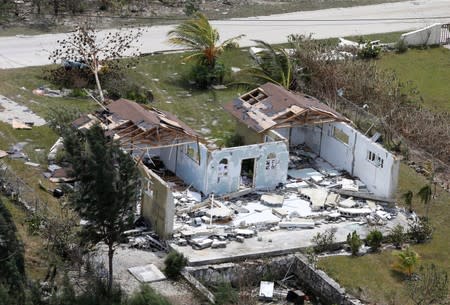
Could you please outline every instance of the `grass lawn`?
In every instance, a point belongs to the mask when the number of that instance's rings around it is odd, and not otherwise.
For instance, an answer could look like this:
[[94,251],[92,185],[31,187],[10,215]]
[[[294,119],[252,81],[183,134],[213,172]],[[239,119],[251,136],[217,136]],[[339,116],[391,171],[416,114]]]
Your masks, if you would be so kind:
[[[383,251],[382,253],[366,255],[361,257],[350,257],[346,256],[322,258],[319,262],[319,267],[346,288],[349,292],[369,299],[374,302],[388,302],[394,295],[397,299],[397,304],[412,304],[406,295],[403,288],[403,278],[397,273],[392,270],[391,265],[396,261],[391,251]],[[421,257],[420,263],[433,263],[444,269],[450,274],[450,266],[449,261],[450,253],[450,249],[448,236],[450,235],[450,223],[447,221],[450,214],[450,194],[442,190],[438,190],[438,198],[432,202],[432,207],[430,211],[430,217],[435,229],[434,236],[431,242],[419,245],[414,245],[413,248]],[[425,178],[417,174],[410,168],[403,164],[400,169],[400,178],[399,185],[398,196],[408,190],[412,190],[415,194],[426,182]],[[413,206],[421,215],[424,211],[423,206],[416,197]]]
[[437,111],[450,111],[450,50],[442,47],[438,48],[420,49],[409,49],[406,53],[400,54],[393,53],[383,54],[378,63],[381,68],[394,70],[402,82],[412,81],[419,91],[423,99],[425,105]]

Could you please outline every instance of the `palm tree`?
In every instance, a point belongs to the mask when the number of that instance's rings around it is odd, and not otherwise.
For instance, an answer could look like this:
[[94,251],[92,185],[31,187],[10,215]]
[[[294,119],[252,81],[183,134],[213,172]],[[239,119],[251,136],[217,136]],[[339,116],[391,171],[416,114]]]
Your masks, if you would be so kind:
[[419,255],[413,250],[409,247],[407,247],[404,251],[396,252],[394,254],[397,258],[398,259],[397,263],[395,263],[393,267],[401,272],[405,273],[409,278],[412,275],[413,271],[419,260]]
[[420,189],[417,194],[420,198],[421,202],[425,205],[426,208],[425,217],[428,219],[430,204],[432,197],[432,188],[430,184],[427,184]]
[[260,59],[256,62],[257,66],[246,70],[245,73],[260,80],[273,83],[283,87],[289,90],[295,89],[297,85],[296,83],[295,66],[290,56],[286,50],[280,47],[275,47],[261,40],[253,40],[257,43],[257,47],[264,49],[261,53]]
[[414,211],[413,210],[412,203],[413,195],[414,195],[412,191],[410,190],[409,190],[403,194],[402,193],[402,197],[406,206],[408,207],[410,212]]
[[245,35],[240,35],[226,40],[219,44],[220,36],[217,30],[211,26],[206,16],[201,13],[197,13],[194,18],[186,21],[176,26],[175,29],[168,32],[169,41],[172,45],[181,46],[193,50],[194,53],[185,57],[184,61],[195,60],[199,62],[199,63],[208,67],[212,70],[215,68],[217,59],[224,51],[227,48],[235,45],[237,40]]

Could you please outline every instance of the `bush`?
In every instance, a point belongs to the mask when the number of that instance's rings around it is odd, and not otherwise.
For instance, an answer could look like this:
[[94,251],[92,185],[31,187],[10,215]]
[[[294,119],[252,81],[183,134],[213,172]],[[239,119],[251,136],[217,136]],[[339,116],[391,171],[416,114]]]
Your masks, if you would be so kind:
[[356,231],[353,231],[350,235],[350,232],[347,236],[347,243],[350,247],[352,254],[353,255],[357,255],[362,244],[362,241]]
[[404,227],[399,224],[398,224],[390,230],[389,240],[397,249],[401,249],[403,245],[406,240],[406,236],[407,237],[405,233]]
[[372,44],[371,45],[369,41],[364,41],[365,44],[363,48],[358,51],[358,57],[362,58],[363,59],[373,59],[378,58],[381,52],[381,47]]
[[311,241],[314,245],[314,250],[316,253],[320,253],[326,251],[330,251],[335,250],[334,241],[335,243],[335,234],[337,230],[336,228],[331,228],[322,233],[318,232],[316,235],[315,234],[311,240]]
[[419,219],[409,225],[408,233],[411,239],[415,241],[417,243],[423,243],[431,239],[433,233],[433,229],[429,221],[424,217],[420,217]]
[[237,304],[239,300],[239,295],[236,289],[233,288],[229,282],[223,282],[219,283],[214,289],[215,293],[214,293],[216,300],[216,304],[220,305]]
[[198,64],[194,65],[191,70],[189,74],[189,79],[195,81],[197,87],[201,89],[205,89],[212,85],[220,84],[223,83],[225,76],[229,70],[222,63],[218,62],[213,69],[206,65]]
[[378,230],[372,230],[368,235],[366,239],[366,245],[368,245],[371,249],[373,251],[378,251],[381,246],[383,237],[382,233]]
[[171,305],[169,301],[162,296],[155,292],[152,288],[147,285],[141,285],[140,290],[132,295],[126,304],[129,305]]
[[165,273],[168,277],[173,279],[178,277],[182,269],[186,266],[187,262],[187,260],[182,253],[177,252],[175,251],[171,251],[167,256],[164,262],[165,263],[165,267],[164,271]]
[[395,44],[395,48],[398,54],[399,53],[404,53],[408,50],[408,46],[405,40],[401,39]]

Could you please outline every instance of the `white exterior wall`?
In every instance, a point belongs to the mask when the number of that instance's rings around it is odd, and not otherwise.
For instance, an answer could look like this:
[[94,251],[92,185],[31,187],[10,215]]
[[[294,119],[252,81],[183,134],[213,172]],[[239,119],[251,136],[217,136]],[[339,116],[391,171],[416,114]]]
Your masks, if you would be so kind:
[[[398,182],[398,175],[400,163],[399,159],[384,148],[379,144],[372,141],[346,123],[327,123],[322,125],[322,133],[320,128],[316,127],[303,127],[295,128],[298,133],[304,132],[303,136],[305,144],[321,157],[338,169],[342,169],[359,178],[363,183],[367,185],[368,190],[380,197],[392,198],[395,194]],[[345,143],[333,136],[333,128],[335,127],[348,136],[348,142]],[[368,160],[368,152],[370,151],[383,160],[383,166],[377,166],[375,162]]]
[[436,45],[440,44],[441,33],[442,29],[442,25],[437,23],[426,27],[421,29],[406,33],[401,35],[401,40],[405,41],[408,46]]

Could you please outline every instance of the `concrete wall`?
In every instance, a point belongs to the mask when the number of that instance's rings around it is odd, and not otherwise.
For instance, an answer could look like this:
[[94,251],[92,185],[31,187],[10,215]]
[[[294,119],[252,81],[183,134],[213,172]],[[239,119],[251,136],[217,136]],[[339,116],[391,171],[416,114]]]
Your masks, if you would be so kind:
[[296,254],[295,265],[293,270],[300,282],[309,288],[315,295],[319,297],[321,302],[330,305],[330,304],[345,305],[354,305],[361,304],[360,301],[346,294],[345,289],[343,288],[323,271],[315,269],[309,265],[306,258],[300,254]]
[[228,263],[195,267],[186,267],[185,271],[189,273],[194,277],[201,282],[211,286],[224,282],[228,282],[237,287],[243,285],[248,287],[250,285],[258,287],[261,280],[265,279],[270,281],[281,280],[287,275],[295,274],[302,289],[305,289],[319,298],[322,304],[351,305],[361,305],[360,301],[347,294],[343,288],[336,282],[322,271],[311,267],[304,256],[300,254],[276,257],[271,259],[263,259],[238,263]]
[[401,40],[405,41],[408,46],[436,45],[440,44],[441,33],[441,29],[442,25],[437,23],[432,25],[431,25],[421,29],[406,33],[401,35]]
[[[285,141],[278,141],[237,147],[219,149],[210,152],[210,161],[208,164],[206,193],[214,193],[220,195],[237,191],[239,190],[242,159],[255,159],[254,176],[254,187],[257,189],[273,189],[280,183],[285,183],[287,176],[287,172],[289,157],[287,146]],[[267,157],[272,153],[276,156],[276,163],[275,168],[266,168]],[[226,175],[220,174],[219,164],[222,159],[227,159],[228,170]]]
[[157,175],[147,168],[140,162],[138,167],[142,177],[142,192],[141,213],[144,218],[151,223],[153,229],[157,234],[163,238],[168,238],[173,232],[174,209],[175,210],[172,193],[169,186]]
[[[384,148],[379,144],[374,142],[346,123],[327,123],[322,125],[322,129],[317,127],[299,128],[295,128],[297,134],[302,134],[294,141],[298,142],[303,139],[305,144],[324,159],[337,168],[344,170],[357,177],[366,184],[368,189],[376,195],[381,197],[392,198],[395,194],[398,182],[398,175],[400,163],[399,159]],[[349,137],[347,142],[342,141],[335,136],[334,132],[340,132]],[[373,161],[369,160],[369,151],[382,161],[382,165],[378,164],[377,160]],[[291,141],[295,138],[291,135]]]
[[[174,172],[177,176],[183,180],[186,184],[191,185],[196,189],[206,194],[206,184],[208,180],[207,168],[208,158],[209,153],[207,147],[200,143],[197,148],[197,143],[189,145],[196,150],[195,158],[193,158],[187,154],[187,146],[179,146],[177,150],[176,166],[176,170]],[[197,149],[199,150],[200,154],[197,154]]]

